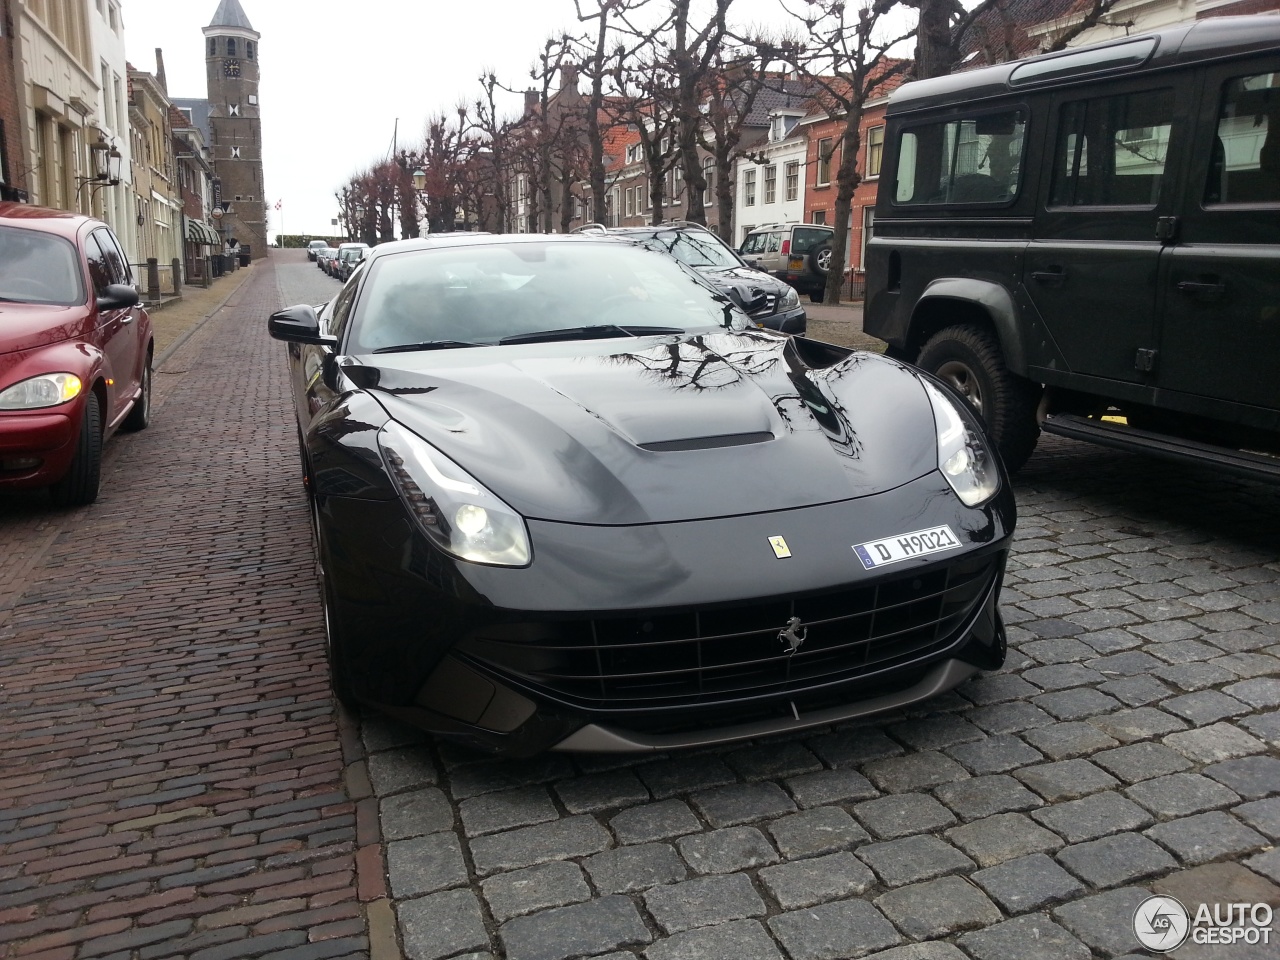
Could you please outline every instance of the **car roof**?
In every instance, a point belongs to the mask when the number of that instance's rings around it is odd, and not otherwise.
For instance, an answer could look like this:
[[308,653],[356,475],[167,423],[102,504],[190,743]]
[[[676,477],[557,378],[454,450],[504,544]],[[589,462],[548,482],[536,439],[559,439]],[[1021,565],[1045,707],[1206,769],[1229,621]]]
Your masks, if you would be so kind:
[[101,224],[98,220],[81,214],[26,204],[5,201],[0,203],[0,225],[37,230],[62,236],[73,241],[86,224]]
[[[1280,17],[1254,15],[1249,16],[1215,17],[1171,26],[1162,30],[1134,34],[1088,45],[944,76],[902,84],[891,94],[886,110],[887,117],[916,110],[1036,91],[1142,75],[1162,69],[1280,48]],[[1011,86],[1010,79],[1027,63],[1045,64],[1057,59],[1067,59],[1111,47],[1137,45],[1144,41],[1153,41],[1152,51],[1141,63],[1121,69],[1101,69],[1054,79],[1049,73],[1045,82]]]

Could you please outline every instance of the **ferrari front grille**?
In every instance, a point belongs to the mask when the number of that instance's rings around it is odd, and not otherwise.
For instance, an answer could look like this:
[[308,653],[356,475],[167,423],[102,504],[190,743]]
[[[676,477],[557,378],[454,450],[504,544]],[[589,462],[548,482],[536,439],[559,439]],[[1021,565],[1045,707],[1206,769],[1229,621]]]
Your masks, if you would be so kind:
[[460,643],[456,651],[533,691],[574,706],[600,710],[634,710],[713,704],[841,683],[932,657],[956,644],[1000,571],[1002,554],[963,559],[832,593],[644,615],[488,626]]

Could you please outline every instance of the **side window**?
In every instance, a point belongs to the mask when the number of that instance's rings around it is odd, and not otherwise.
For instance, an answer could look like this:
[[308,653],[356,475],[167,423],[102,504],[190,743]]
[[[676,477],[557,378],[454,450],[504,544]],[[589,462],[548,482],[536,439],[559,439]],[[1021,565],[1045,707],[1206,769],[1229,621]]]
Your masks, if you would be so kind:
[[782,234],[777,232],[768,233],[765,252],[770,253],[778,252],[780,250]]
[[1026,124],[1024,112],[1018,110],[992,113],[966,119],[916,126],[900,133],[897,176],[894,201],[897,205],[1001,203],[1011,201],[1018,192]]
[[740,252],[748,254],[756,254],[764,252],[764,242],[766,235],[758,233],[747,237],[744,242]]
[[100,231],[95,231],[86,238],[85,245],[85,253],[95,296],[101,296],[105,294],[106,289],[113,281],[112,272],[105,253],[102,249],[98,239]]
[[351,308],[354,300],[357,284],[349,283],[344,286],[335,299],[333,310],[329,319],[330,333],[341,340],[350,317]]
[[1215,142],[1212,146],[1210,170],[1204,196],[1204,204],[1280,203],[1280,72],[1231,79],[1224,85]]
[[1064,104],[1060,112],[1053,166],[1053,180],[1049,202],[1051,206],[1155,206],[1159,200],[1172,128],[1174,93],[1170,88]]
[[112,282],[132,285],[133,281],[131,268],[119,245],[118,241],[108,230],[98,230],[95,235],[100,240],[100,245],[107,260],[113,278]]

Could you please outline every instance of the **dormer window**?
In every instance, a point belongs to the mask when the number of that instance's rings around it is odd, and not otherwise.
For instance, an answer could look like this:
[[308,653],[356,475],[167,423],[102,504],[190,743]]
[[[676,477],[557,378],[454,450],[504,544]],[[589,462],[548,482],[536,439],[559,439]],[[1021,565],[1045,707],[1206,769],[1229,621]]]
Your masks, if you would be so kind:
[[785,138],[785,118],[780,116],[774,116],[771,120],[769,137],[770,141],[779,141]]
[[228,38],[226,44],[228,57],[237,57],[237,46],[235,38]]

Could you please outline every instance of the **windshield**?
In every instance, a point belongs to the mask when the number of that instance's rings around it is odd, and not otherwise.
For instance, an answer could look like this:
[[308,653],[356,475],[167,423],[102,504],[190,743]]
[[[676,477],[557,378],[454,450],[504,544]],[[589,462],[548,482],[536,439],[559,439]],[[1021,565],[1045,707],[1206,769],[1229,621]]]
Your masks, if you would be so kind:
[[718,238],[711,234],[699,232],[677,232],[673,231],[655,234],[640,241],[648,248],[665,252],[693,268],[728,268],[741,266],[741,262]]
[[63,305],[82,304],[85,298],[79,259],[75,247],[68,241],[55,236],[21,228],[0,227],[0,302],[20,302]]
[[[668,256],[629,243],[567,240],[475,244],[408,251],[371,260],[346,352],[363,353],[403,345],[448,341],[463,344],[486,344],[543,332],[583,328],[582,339],[601,335],[600,326],[608,326],[617,336],[743,328],[746,318],[732,302]],[[554,339],[580,339],[570,335]]]

